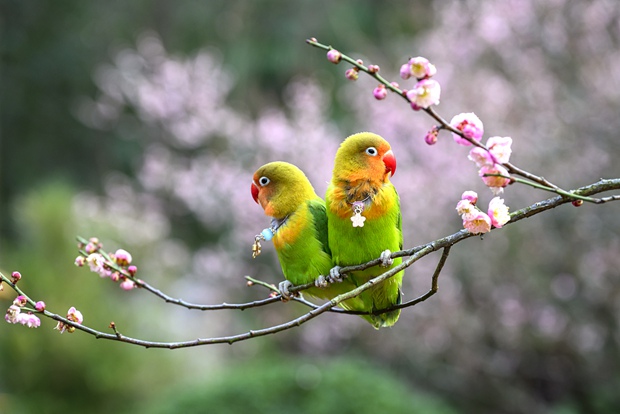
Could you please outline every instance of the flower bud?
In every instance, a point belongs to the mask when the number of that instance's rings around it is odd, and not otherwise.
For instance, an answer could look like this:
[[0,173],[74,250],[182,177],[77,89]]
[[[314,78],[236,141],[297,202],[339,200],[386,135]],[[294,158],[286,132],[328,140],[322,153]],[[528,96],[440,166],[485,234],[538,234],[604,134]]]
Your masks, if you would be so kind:
[[335,64],[337,64],[340,62],[341,58],[341,54],[338,50],[332,49],[327,52],[327,59],[331,62]]
[[461,199],[463,200],[467,200],[473,205],[475,205],[477,203],[478,197],[477,193],[475,191],[469,190],[464,192],[463,193]]
[[386,85],[381,84],[380,85],[376,87],[373,91],[373,93],[374,97],[378,100],[382,100],[386,98],[387,96],[387,90],[385,86]]
[[16,271],[13,271],[11,275],[11,282],[14,284],[16,284],[21,278],[22,277],[20,272]]
[[119,284],[120,288],[127,291],[130,290],[134,289],[136,287],[135,283],[131,280],[129,279],[125,279]]
[[354,81],[358,79],[359,75],[357,67],[355,67],[348,69],[345,73],[345,77],[350,80]]
[[400,75],[402,79],[409,79],[411,76],[410,65],[407,63],[406,63],[402,65],[400,69]]
[[425,136],[425,142],[429,145],[433,145],[437,142],[439,130],[436,126],[429,130]]

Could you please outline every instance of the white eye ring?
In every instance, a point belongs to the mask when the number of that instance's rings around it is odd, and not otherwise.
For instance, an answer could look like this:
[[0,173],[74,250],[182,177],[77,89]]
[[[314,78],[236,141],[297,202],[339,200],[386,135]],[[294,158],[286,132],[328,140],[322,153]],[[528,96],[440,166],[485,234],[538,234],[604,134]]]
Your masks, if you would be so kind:
[[365,151],[368,155],[373,156],[379,155],[378,154],[378,152],[376,148],[374,147],[368,147]]
[[268,179],[265,175],[258,180],[259,184],[263,187],[269,184],[270,182],[269,177]]

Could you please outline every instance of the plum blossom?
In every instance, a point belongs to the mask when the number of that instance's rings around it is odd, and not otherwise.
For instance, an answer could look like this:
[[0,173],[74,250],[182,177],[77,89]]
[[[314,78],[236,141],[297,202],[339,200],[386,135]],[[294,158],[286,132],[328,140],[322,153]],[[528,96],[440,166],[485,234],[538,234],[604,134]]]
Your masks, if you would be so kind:
[[400,69],[400,76],[404,79],[408,79],[412,76],[418,79],[422,79],[431,77],[436,74],[437,71],[435,66],[431,63],[426,58],[422,57],[414,57],[409,60],[408,63],[403,64]]
[[20,298],[21,294],[8,309],[5,315],[5,321],[9,323],[16,324],[21,324],[30,328],[36,328],[40,326],[40,319],[34,315],[30,312],[24,313],[21,312],[21,308],[25,303],[25,296],[23,302]]
[[11,305],[7,310],[7,311],[5,315],[5,320],[9,323],[14,323],[12,324],[18,323],[18,317],[21,312],[21,308],[19,306],[15,305]]
[[433,105],[439,104],[441,89],[440,85],[437,81],[430,79],[422,79],[410,90],[405,94],[411,103],[411,105],[414,110],[425,109]]
[[504,203],[504,200],[498,197],[494,197],[489,203],[488,214],[491,220],[492,225],[496,227],[496,228],[500,228],[504,225],[510,220],[509,209]]
[[492,167],[495,164],[492,156],[488,151],[483,148],[479,147],[474,147],[469,151],[468,159],[472,161],[480,168],[484,166]]
[[104,266],[106,262],[104,257],[99,253],[91,253],[86,259],[86,263],[88,263],[92,272],[97,273],[102,277],[108,277],[111,275],[111,271]]
[[41,322],[39,318],[33,314],[29,312],[30,313],[20,313],[17,318],[17,322],[29,328],[36,328],[40,326]]
[[489,138],[487,141],[486,146],[488,150],[480,147],[476,147],[471,149],[468,157],[471,161],[475,162],[478,167],[487,166],[492,166],[495,164],[503,164],[508,163],[512,152],[511,148],[512,138],[508,137],[503,137],[495,136]]
[[115,263],[121,266],[127,266],[131,263],[132,259],[132,257],[130,253],[123,249],[118,249],[114,254],[113,256]]
[[25,306],[27,303],[27,299],[24,295],[20,295],[16,297],[13,302],[13,305],[21,307]]
[[[83,322],[83,314],[74,307],[71,307],[67,313],[67,319],[70,321],[81,325]],[[66,331],[70,333],[74,332],[76,328],[61,321],[60,320],[54,329],[59,330],[61,334]]]
[[43,312],[45,310],[46,306],[45,302],[41,301],[37,301],[35,305],[35,309],[40,312]]
[[[461,113],[454,116],[450,122],[450,125],[454,128],[462,132],[465,137],[473,140],[478,141],[483,137],[484,129],[482,121],[473,113]],[[467,146],[471,145],[471,142],[455,133],[452,133],[454,139],[457,144]]]
[[463,225],[465,229],[474,234],[481,234],[489,232],[491,228],[491,220],[489,216],[485,213],[481,211],[477,210],[476,213],[466,219],[463,220]]
[[[505,178],[510,175],[507,170],[502,166],[498,164],[493,165],[495,166],[484,166],[479,170],[479,174],[483,181],[492,191],[496,195],[503,192],[503,188],[510,184],[511,180],[510,178]],[[503,175],[498,177],[496,174]]]
[[465,221],[473,219],[477,214],[479,210],[467,199],[461,199],[457,204],[456,208],[457,212],[461,217]]
[[81,312],[76,309],[75,307],[71,307],[68,311],[67,315],[67,319],[78,324],[82,324],[83,320],[83,316]]
[[511,149],[512,139],[511,137],[503,137],[495,136],[489,138],[486,145],[491,155],[496,163],[504,164],[508,162],[512,151]]

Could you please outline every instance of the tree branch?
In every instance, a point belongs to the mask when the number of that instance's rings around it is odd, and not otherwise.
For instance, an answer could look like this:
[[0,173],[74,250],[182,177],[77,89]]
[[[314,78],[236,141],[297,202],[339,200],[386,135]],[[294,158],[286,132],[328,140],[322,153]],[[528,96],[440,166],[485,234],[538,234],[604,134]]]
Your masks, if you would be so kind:
[[[399,305],[394,309],[409,307],[426,300],[437,292],[439,275],[448,256],[451,246],[474,235],[465,229],[432,242],[406,250],[392,253],[391,258],[410,256],[400,264],[350,291],[340,295],[321,305],[315,305],[313,309],[302,315],[285,323],[266,328],[255,330],[251,330],[241,334],[176,342],[160,342],[143,340],[123,335],[112,321],[110,327],[114,333],[105,333],[84,325],[76,323],[64,317],[46,310],[39,313],[47,317],[73,327],[77,330],[87,333],[98,339],[104,339],[132,344],[149,348],[160,348],[175,349],[206,345],[226,343],[230,344],[253,338],[277,333],[303,324],[328,311],[342,302],[356,296],[375,285],[384,281],[410,266],[423,257],[435,251],[443,249],[443,254],[435,270],[432,280],[430,290],[425,294],[411,301]],[[547,199],[516,211],[511,214],[511,219],[507,225],[543,212],[571,201],[568,197],[558,196],[553,198]],[[576,189],[574,193],[584,196],[620,189],[620,178],[616,179],[603,179],[593,184]],[[0,272],[0,279],[19,294],[25,296],[29,304],[34,306],[35,302],[30,298],[8,278]],[[353,266],[346,266],[341,269],[344,273],[367,268],[379,264],[380,260],[376,259],[364,264]],[[620,196],[610,196],[602,199],[608,201],[620,200]],[[196,305],[205,310],[214,306],[218,309],[220,305]],[[301,290],[307,285],[294,287],[295,291]],[[268,298],[275,303],[279,298]]]

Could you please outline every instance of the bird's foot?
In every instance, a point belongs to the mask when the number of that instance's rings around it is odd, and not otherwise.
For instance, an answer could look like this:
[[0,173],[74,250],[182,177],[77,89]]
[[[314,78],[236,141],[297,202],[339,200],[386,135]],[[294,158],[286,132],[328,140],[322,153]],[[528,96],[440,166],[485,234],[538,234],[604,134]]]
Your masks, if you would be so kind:
[[315,281],[314,283],[317,288],[325,288],[329,285],[328,278],[322,275],[319,275]]
[[391,252],[390,250],[386,250],[381,253],[380,258],[381,262],[380,266],[383,267],[388,267],[392,265],[394,260],[389,256],[391,256]]
[[327,282],[332,283],[339,283],[343,281],[344,280],[344,276],[340,271],[341,267],[339,266],[334,266],[331,270],[330,268],[330,273],[328,277],[327,278]]
[[293,285],[290,281],[286,280],[284,280],[278,284],[278,289],[282,297],[282,301],[286,302],[290,300],[295,294],[294,292],[290,292],[290,290],[289,290]]

